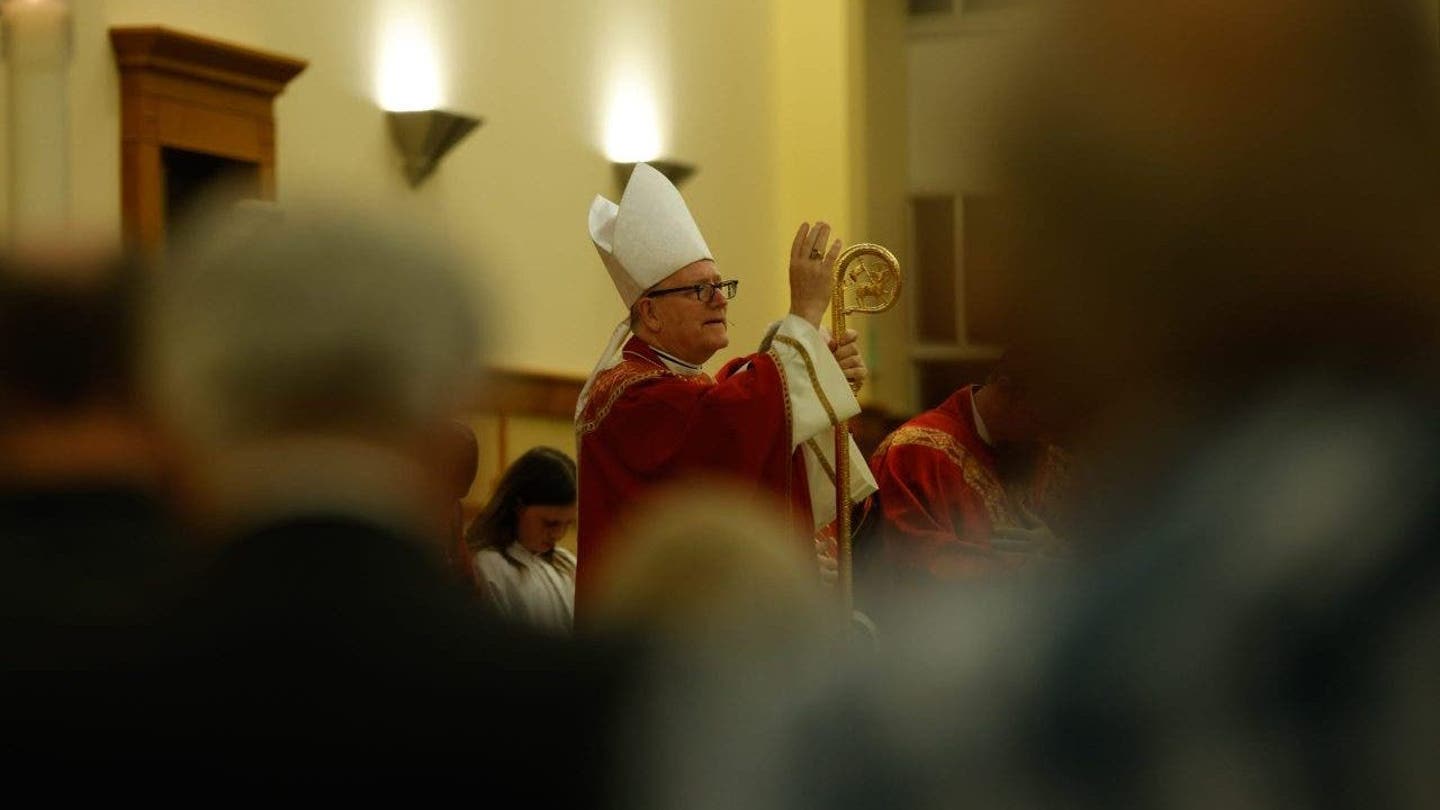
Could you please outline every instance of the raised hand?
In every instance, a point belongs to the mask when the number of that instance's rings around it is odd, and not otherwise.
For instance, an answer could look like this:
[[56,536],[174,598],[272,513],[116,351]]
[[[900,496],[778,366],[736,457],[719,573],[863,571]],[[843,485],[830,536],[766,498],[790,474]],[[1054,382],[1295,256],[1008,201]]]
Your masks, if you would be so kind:
[[833,268],[841,248],[840,240],[836,239],[827,247],[831,229],[827,223],[817,222],[813,228],[807,223],[801,223],[792,243],[789,267],[791,298],[791,313],[818,327],[831,298]]

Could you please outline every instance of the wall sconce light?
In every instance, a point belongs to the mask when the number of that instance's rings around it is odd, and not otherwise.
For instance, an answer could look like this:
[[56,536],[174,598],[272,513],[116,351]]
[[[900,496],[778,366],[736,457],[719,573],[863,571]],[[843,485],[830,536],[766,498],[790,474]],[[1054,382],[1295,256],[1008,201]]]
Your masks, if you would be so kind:
[[[677,188],[697,171],[697,167],[676,161],[664,160],[650,160],[643,161],[658,171],[669,180]],[[622,194],[637,163],[633,162],[612,162],[618,187]]]
[[416,186],[430,174],[444,155],[469,133],[483,123],[483,119],[440,110],[423,110],[419,111],[387,112],[391,133],[404,159],[404,172],[411,186]]

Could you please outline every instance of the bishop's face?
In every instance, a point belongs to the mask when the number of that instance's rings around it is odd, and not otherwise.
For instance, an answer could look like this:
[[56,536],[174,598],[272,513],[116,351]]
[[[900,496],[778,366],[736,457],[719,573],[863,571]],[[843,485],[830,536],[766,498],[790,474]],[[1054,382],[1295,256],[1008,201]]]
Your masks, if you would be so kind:
[[[657,322],[652,336],[658,348],[688,362],[699,365],[705,363],[718,351],[728,345],[728,328],[726,317],[729,303],[724,294],[711,288],[703,292],[701,298],[710,293],[709,301],[698,300],[694,292],[682,292],[649,298],[651,310]],[[656,285],[656,289],[683,287],[704,282],[719,282],[721,277],[713,260],[703,259],[685,266]]]

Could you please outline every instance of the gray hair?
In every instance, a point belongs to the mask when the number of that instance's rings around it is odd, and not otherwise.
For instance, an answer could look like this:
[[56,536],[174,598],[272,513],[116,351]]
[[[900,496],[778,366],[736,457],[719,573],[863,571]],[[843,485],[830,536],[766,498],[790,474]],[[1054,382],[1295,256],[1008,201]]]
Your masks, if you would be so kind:
[[189,440],[221,445],[290,433],[352,433],[394,435],[418,428],[452,410],[473,378],[479,333],[473,298],[454,261],[417,237],[357,216],[253,208],[232,209],[198,227],[155,277],[147,342],[148,384],[157,411]]

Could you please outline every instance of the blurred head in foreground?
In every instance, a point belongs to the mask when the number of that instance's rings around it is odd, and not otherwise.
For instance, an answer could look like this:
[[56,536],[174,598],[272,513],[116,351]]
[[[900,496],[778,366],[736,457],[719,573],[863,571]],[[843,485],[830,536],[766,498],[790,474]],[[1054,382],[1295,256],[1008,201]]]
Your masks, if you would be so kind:
[[607,564],[590,609],[580,617],[586,630],[638,639],[647,652],[634,693],[642,698],[627,710],[616,780],[624,786],[627,807],[744,807],[747,794],[735,782],[789,783],[791,761],[771,756],[783,734],[789,704],[829,670],[839,617],[838,596],[821,586],[815,561],[793,537],[793,527],[772,501],[724,479],[692,478],[660,491],[631,511],[618,530],[628,541]]
[[1360,381],[1428,374],[1437,331],[1436,216],[1440,195],[1440,122],[1433,21],[1418,17],[1416,3],[1295,0],[1192,2],[1178,0],[1106,0],[1062,5],[1013,99],[1003,161],[1016,211],[1014,345],[1032,349],[1071,413],[1104,429],[1216,403],[1234,403],[1286,376],[1306,374]]
[[447,551],[448,561],[451,569],[462,583],[475,584],[471,561],[471,553],[466,540],[466,526],[463,500],[473,486],[479,463],[479,444],[473,428],[459,419],[452,419],[443,426],[437,437],[439,465],[443,482],[447,482],[452,500],[450,507],[450,534]]
[[826,629],[824,605],[815,563],[793,539],[792,530],[773,503],[724,480],[692,479],[677,484],[632,512],[621,531],[629,538],[623,555],[610,562],[597,599],[593,623],[597,628],[648,634],[668,643],[755,653],[782,646],[790,639],[818,635]]
[[142,274],[137,264],[106,252],[57,247],[54,251],[0,257],[0,460],[0,473],[14,484],[42,483],[47,479],[102,479],[150,477],[155,458],[136,395],[136,358]]
[[1012,96],[1002,143],[1013,234],[1011,345],[1035,361],[1033,383],[1080,429],[1086,461],[1105,465],[1103,492],[1087,500],[1086,541],[1118,546],[1055,587],[984,604],[985,593],[958,594],[885,638],[890,651],[819,699],[792,686],[796,723],[731,746],[744,753],[778,739],[786,769],[770,804],[746,800],[758,779],[726,779],[711,766],[717,806],[1056,807],[1432,807],[1440,790],[1432,762],[1440,735],[1440,699],[1420,685],[1440,682],[1434,634],[1440,623],[1440,476],[1435,379],[1440,123],[1435,21],[1410,0],[1087,0],[1062,4],[1043,29]]
[[311,499],[337,499],[360,509],[413,511],[426,499],[425,513],[445,516],[451,487],[442,481],[444,420],[453,413],[474,371],[478,326],[457,264],[421,237],[356,215],[322,209],[239,207],[211,213],[192,228],[158,278],[147,336],[150,393],[158,411],[198,463],[192,466],[219,510],[284,509]]
[[[167,456],[137,396],[136,363],[142,267],[107,251],[85,249],[69,244],[44,251],[0,256],[0,647],[7,651],[2,669],[36,671],[115,667],[134,652],[134,634],[162,612],[183,589],[190,563],[172,528],[166,495]],[[34,715],[50,727],[56,705],[41,701]],[[7,739],[30,741],[23,730]]]
[[[956,768],[954,781],[936,780],[934,797],[965,790],[977,806],[1430,806],[1437,791],[1428,759],[1408,752],[1435,750],[1440,704],[1413,684],[1434,679],[1439,659],[1422,639],[1440,616],[1434,358],[1439,320],[1440,74],[1434,20],[1403,0],[1090,0],[1063,4],[1020,78],[1004,143],[1011,203],[1015,204],[1013,343],[1036,359],[1037,384],[1055,394],[1088,443],[1080,449],[1104,469],[1102,491],[1087,501],[1086,541],[1120,548],[1082,575],[1037,627],[1015,633],[1040,640],[1034,646],[1015,644],[1036,671],[998,726],[1009,737],[965,758],[978,763],[998,754],[1015,771],[987,801],[981,784]],[[931,720],[934,694],[915,691],[914,728],[954,738],[959,723]],[[986,699],[983,677],[952,709]],[[958,756],[957,745],[935,747],[939,757]]]

